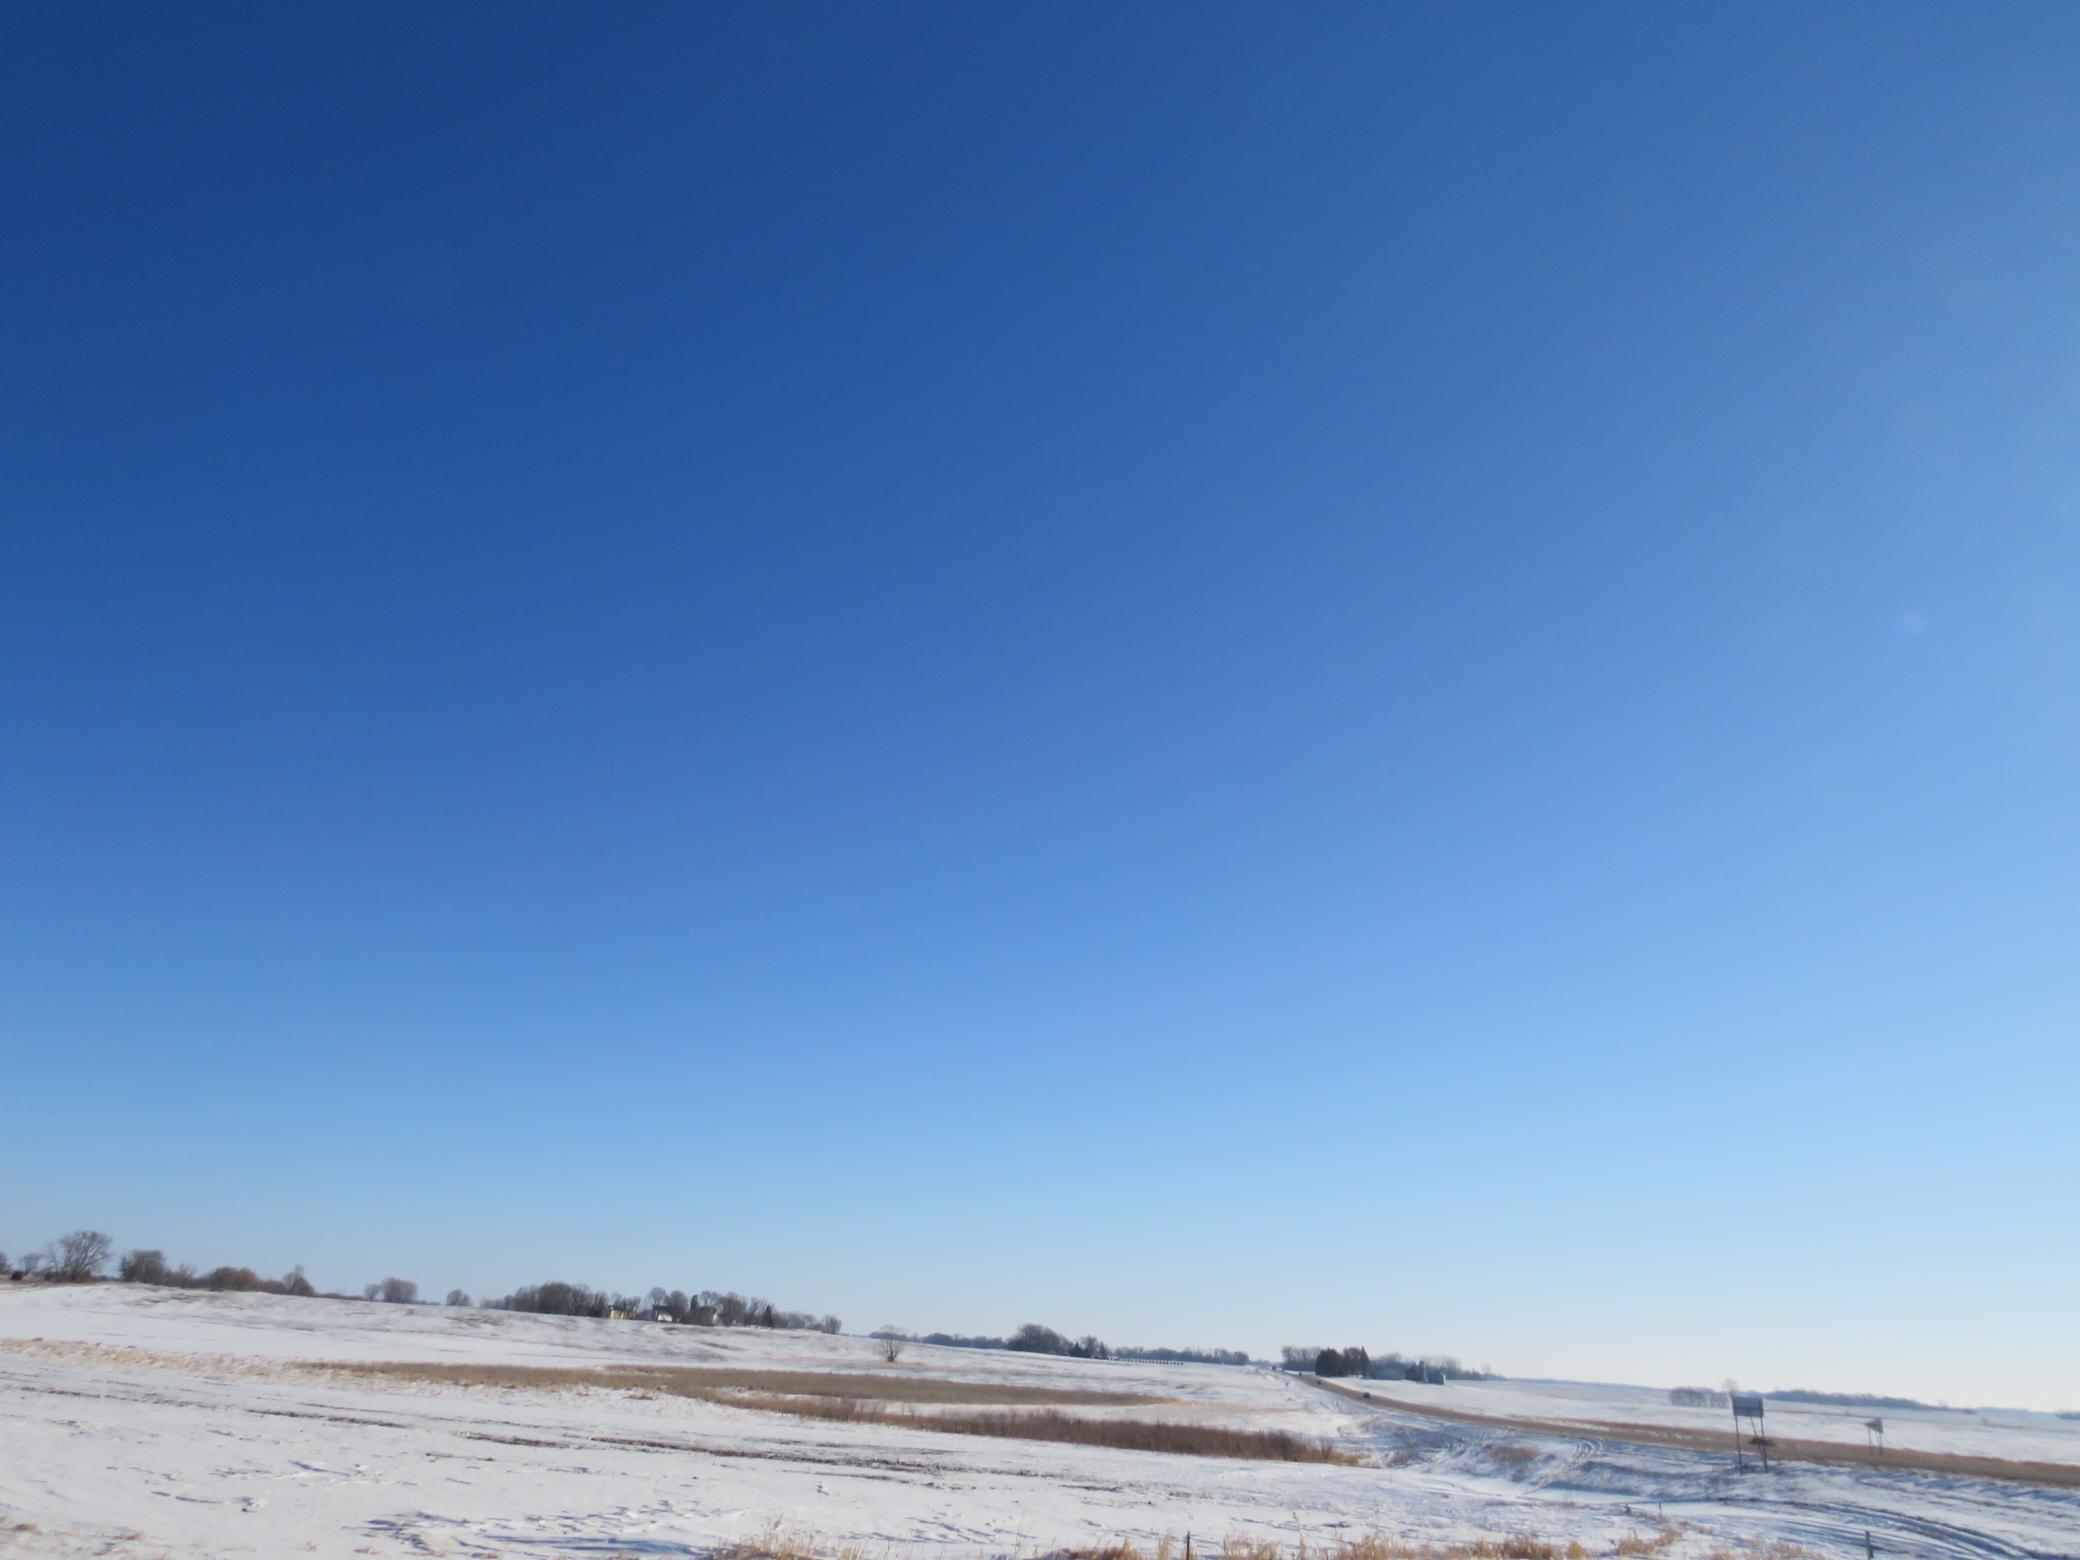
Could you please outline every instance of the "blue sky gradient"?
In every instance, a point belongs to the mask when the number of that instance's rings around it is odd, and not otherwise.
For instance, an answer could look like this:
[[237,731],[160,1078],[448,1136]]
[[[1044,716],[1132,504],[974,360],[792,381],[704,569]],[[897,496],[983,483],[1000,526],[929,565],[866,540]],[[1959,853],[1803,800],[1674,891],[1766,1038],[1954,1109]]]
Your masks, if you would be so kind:
[[0,1065],[0,1248],[90,1223],[179,1259],[487,1290],[540,1279],[746,1288],[871,1324],[1004,1331],[1029,1318],[1123,1342],[1440,1348],[1526,1374],[1804,1385],[2079,1408],[2080,1184],[2080,491],[2080,11],[2069,7],[898,6],[42,8],[17,13],[0,56]]

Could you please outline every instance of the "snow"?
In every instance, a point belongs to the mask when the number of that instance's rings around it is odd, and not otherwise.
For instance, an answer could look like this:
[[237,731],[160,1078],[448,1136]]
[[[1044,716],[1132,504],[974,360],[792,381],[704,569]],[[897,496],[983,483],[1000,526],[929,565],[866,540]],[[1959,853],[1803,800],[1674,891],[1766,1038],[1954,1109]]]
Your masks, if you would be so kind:
[[[1882,1417],[1887,1448],[2080,1465],[2080,1421],[2032,1411],[1857,1408],[1768,1400],[1765,1407],[1767,1433],[1778,1439],[1866,1444],[1865,1421]],[[1674,1426],[1720,1432],[1730,1429],[1730,1408],[1684,1408],[1669,1404],[1666,1390],[1563,1382],[1457,1381],[1441,1386],[1381,1381],[1358,1383],[1364,1390],[1418,1408],[1429,1405],[1483,1414],[1570,1423],[1624,1423]]]
[[[0,1554],[693,1556],[780,1525],[878,1553],[1034,1555],[1059,1547],[1194,1533],[1202,1545],[1233,1533],[1319,1547],[1374,1532],[1421,1542],[1531,1534],[1611,1552],[1619,1537],[1687,1523],[1673,1560],[1785,1539],[1826,1555],[1860,1555],[1866,1528],[1886,1555],[2080,1556],[2080,1490],[1901,1472],[1800,1466],[1741,1476],[1715,1454],[1452,1424],[1335,1397],[1275,1372],[1233,1367],[1107,1363],[916,1347],[890,1367],[867,1338],[689,1328],[108,1285],[73,1288],[12,1285],[0,1295]],[[1140,1411],[1331,1436],[1369,1465],[1274,1464],[967,1437],[872,1424],[811,1421],[697,1400],[594,1389],[465,1388],[327,1373],[308,1362],[384,1360],[533,1364],[671,1363],[926,1374],[1155,1393],[1174,1401]],[[1610,1419],[1608,1388],[1566,1399],[1574,1418]]]

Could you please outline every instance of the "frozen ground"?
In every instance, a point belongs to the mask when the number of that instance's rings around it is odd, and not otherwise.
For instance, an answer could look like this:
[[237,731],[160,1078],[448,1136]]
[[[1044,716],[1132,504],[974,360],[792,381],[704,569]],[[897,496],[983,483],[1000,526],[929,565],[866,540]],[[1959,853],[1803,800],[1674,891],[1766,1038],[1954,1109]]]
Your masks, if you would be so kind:
[[[1770,1434],[1778,1438],[1866,1445],[1865,1422],[1875,1416],[1884,1420],[1885,1443],[1889,1448],[2080,1465],[2080,1421],[2021,1410],[1939,1410],[1857,1409],[1769,1400],[1764,1417]],[[1562,1382],[1468,1381],[1441,1386],[1378,1382],[1363,1383],[1367,1391],[1415,1406],[1431,1405],[1484,1414],[1564,1422],[1621,1422],[1664,1425],[1721,1432],[1730,1428],[1729,1408],[1682,1408],[1670,1404],[1665,1390]]]
[[[872,1553],[1011,1554],[1192,1532],[1202,1543],[1235,1534],[1320,1546],[1374,1532],[1421,1542],[1526,1534],[1579,1542],[1607,1555],[1623,1536],[1684,1524],[1673,1560],[1783,1540],[1832,1556],[1860,1555],[1866,1528],[1885,1555],[2080,1557],[2080,1490],[1898,1472],[1809,1467],[1742,1477],[1715,1454],[1614,1444],[1588,1435],[1504,1433],[1347,1401],[1269,1372],[1236,1368],[1109,1364],[917,1348],[891,1369],[866,1339],[664,1328],[417,1307],[190,1293],[113,1286],[0,1290],[0,1554],[693,1556],[781,1524]],[[421,1386],[325,1374],[303,1361],[451,1360],[482,1364],[672,1363],[934,1374],[1159,1393],[1175,1403],[1142,1411],[1329,1435],[1376,1466],[1289,1465],[1118,1451],[791,1418],[695,1400],[595,1390]],[[1574,1417],[1615,1419],[1592,1399]]]

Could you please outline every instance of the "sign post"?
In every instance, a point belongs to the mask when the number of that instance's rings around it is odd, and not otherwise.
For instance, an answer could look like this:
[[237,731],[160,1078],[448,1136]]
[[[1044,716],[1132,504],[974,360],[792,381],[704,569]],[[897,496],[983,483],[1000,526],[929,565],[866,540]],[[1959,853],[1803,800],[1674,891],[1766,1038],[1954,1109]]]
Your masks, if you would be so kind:
[[1758,1450],[1763,1470],[1768,1471],[1767,1441],[1763,1426],[1764,1400],[1760,1394],[1735,1394],[1731,1396],[1737,1459],[1737,1464],[1744,1469],[1743,1436],[1752,1429],[1752,1443]]

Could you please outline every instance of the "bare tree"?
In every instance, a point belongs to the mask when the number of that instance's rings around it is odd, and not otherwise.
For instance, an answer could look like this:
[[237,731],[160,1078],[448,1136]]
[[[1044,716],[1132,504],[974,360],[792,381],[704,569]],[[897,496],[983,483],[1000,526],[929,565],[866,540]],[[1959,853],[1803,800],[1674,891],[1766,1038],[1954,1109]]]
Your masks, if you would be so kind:
[[58,1281],[75,1283],[87,1281],[97,1276],[108,1260],[112,1244],[110,1237],[100,1231],[80,1230],[61,1236],[54,1244],[50,1275]]
[[417,1286],[415,1282],[395,1277],[386,1277],[380,1285],[379,1294],[382,1300],[389,1303],[406,1304],[417,1303]]
[[372,1282],[365,1285],[363,1294],[364,1300],[373,1301],[378,1299],[381,1294],[382,1286],[378,1283]]
[[289,1295],[303,1297],[311,1297],[315,1295],[315,1288],[308,1279],[302,1264],[296,1264],[283,1279],[284,1291]]
[[467,1292],[459,1288],[453,1288],[448,1293],[444,1303],[450,1307],[468,1308],[471,1304],[471,1298]]
[[906,1330],[891,1324],[885,1324],[879,1331],[882,1357],[889,1363],[895,1363],[901,1358],[907,1343]]
[[4,1252],[0,1252],[0,1275],[5,1275],[11,1272],[7,1259]]

